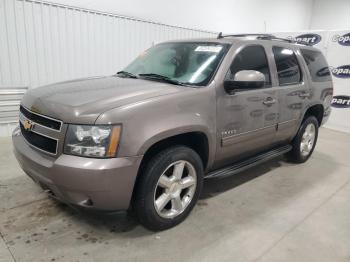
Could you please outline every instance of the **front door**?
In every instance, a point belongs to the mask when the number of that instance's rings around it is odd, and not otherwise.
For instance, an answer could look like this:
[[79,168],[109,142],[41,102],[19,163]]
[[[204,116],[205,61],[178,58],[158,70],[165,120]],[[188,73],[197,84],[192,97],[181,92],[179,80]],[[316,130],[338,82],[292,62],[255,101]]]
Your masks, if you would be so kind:
[[261,72],[265,75],[265,87],[254,89],[243,89],[237,90],[231,95],[224,90],[223,83],[217,87],[217,150],[215,167],[217,168],[257,153],[265,149],[271,145],[275,138],[279,107],[277,90],[272,88],[270,71],[264,47],[260,45],[249,45],[240,48],[234,56],[233,61],[224,79],[232,79],[237,72],[243,70],[253,70]]

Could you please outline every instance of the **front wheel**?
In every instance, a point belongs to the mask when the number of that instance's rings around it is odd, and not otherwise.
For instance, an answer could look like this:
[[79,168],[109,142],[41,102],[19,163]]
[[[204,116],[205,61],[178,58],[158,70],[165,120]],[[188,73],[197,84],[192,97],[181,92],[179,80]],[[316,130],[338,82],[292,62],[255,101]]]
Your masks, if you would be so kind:
[[162,230],[170,228],[182,222],[189,214],[198,200],[202,188],[203,180],[203,165],[201,159],[196,152],[189,148],[184,146],[175,146],[159,153],[153,157],[146,167],[145,172],[141,176],[136,186],[136,191],[134,207],[137,216],[141,224],[152,230]]
[[289,158],[292,162],[299,163],[303,163],[307,161],[313,152],[317,141],[318,135],[318,121],[314,116],[310,116],[305,119],[301,125],[297,134],[292,143],[293,149],[289,154]]

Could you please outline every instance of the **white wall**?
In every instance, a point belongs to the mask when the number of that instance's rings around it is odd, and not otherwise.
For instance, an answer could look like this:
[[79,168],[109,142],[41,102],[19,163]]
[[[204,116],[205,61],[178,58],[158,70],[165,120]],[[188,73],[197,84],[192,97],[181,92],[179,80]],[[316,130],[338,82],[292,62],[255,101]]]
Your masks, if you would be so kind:
[[164,0],[98,0],[48,0],[54,2],[76,6],[124,15],[157,21],[168,24],[215,31],[222,31],[228,33],[257,32],[264,32],[266,22],[266,31],[295,31],[308,29],[310,23],[313,0],[220,0],[216,1],[200,0],[176,0],[172,1]]
[[346,29],[350,28],[350,0],[315,0],[312,11],[312,17],[310,27],[310,29],[335,30],[339,30]]
[[124,67],[134,59],[139,53],[148,48],[154,43],[174,39],[209,37],[216,36],[216,33],[207,32],[147,22],[97,12],[44,3],[40,1],[20,0],[0,0],[0,87],[16,87],[26,86],[30,88],[59,81],[89,76],[113,74]]
[[17,122],[18,114],[18,107],[20,98],[18,93],[22,87],[34,87],[54,82],[77,78],[100,75],[110,75],[120,70],[141,52],[156,42],[175,39],[209,37],[215,37],[216,33],[188,29],[141,21],[93,11],[88,11],[77,8],[71,8],[34,1],[26,0],[0,0],[0,137],[9,135]]

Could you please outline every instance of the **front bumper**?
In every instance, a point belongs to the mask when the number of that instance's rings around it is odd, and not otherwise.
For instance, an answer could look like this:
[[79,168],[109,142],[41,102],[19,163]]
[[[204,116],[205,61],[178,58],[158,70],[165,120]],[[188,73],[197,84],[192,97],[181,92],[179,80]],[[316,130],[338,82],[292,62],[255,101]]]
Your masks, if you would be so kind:
[[20,131],[16,128],[12,136],[14,148],[14,153],[23,171],[29,176],[45,190],[46,190],[54,197],[65,203],[82,207],[108,211],[125,210],[129,207],[138,169],[143,156],[104,159],[86,158],[62,154],[57,158],[52,157],[33,148],[26,142]]

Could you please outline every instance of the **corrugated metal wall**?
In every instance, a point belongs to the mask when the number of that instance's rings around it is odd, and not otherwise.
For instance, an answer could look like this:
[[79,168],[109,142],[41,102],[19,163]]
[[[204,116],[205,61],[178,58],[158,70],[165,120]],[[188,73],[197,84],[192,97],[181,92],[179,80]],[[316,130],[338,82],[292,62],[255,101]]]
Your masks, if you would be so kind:
[[26,87],[14,87],[10,88],[6,87],[0,87],[0,136],[6,136],[10,135],[11,131],[18,125],[18,110],[21,98],[25,93],[27,89]]
[[[33,87],[64,80],[89,76],[112,74],[121,69],[143,50],[158,42],[174,39],[202,37],[214,36],[216,33],[172,26],[105,13],[49,3],[40,1],[18,0],[0,0],[0,87],[4,88],[19,87]],[[0,124],[0,135],[9,134],[8,125]]]

